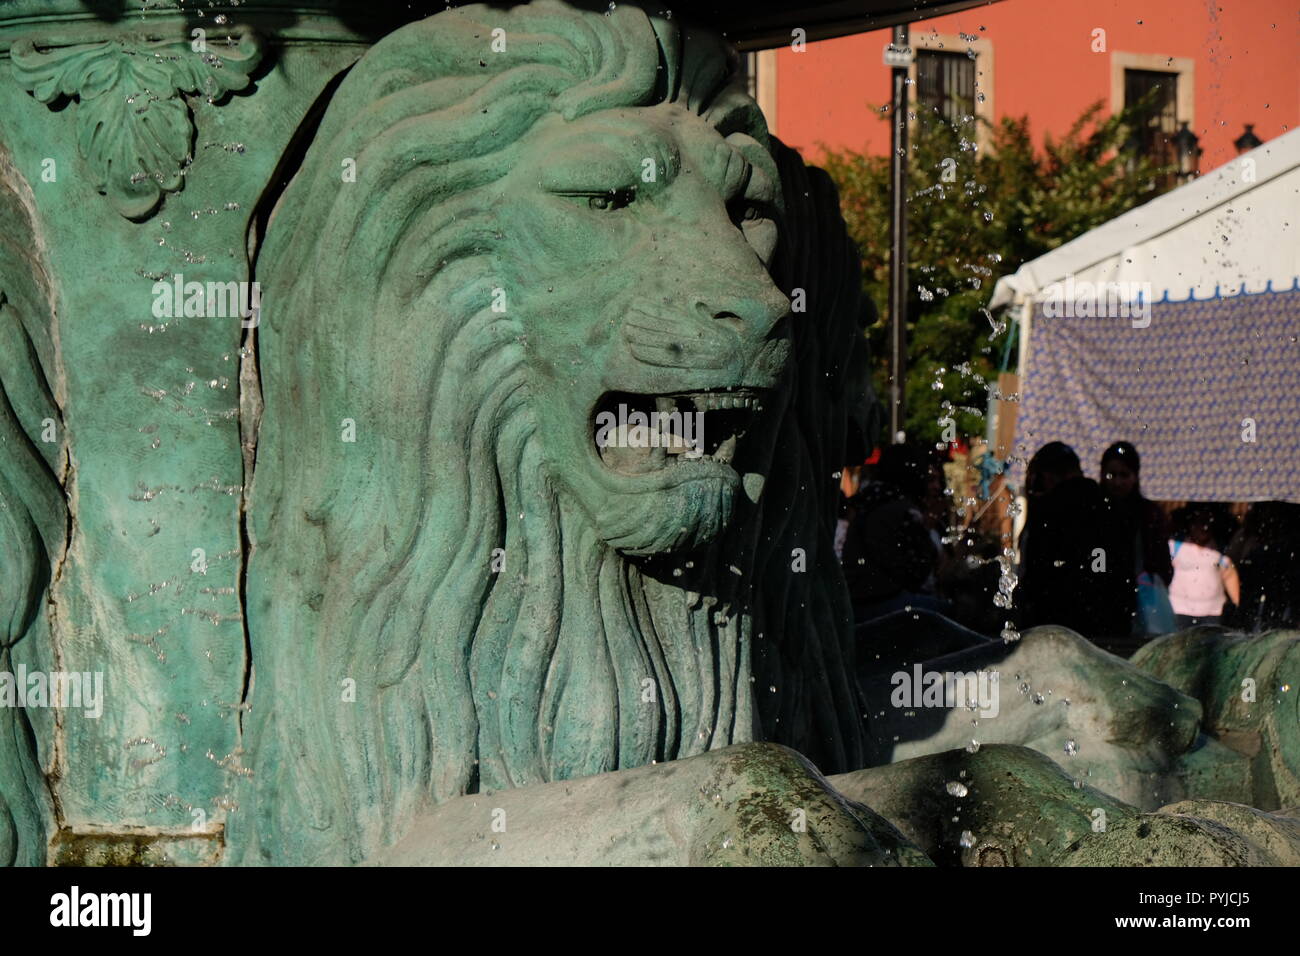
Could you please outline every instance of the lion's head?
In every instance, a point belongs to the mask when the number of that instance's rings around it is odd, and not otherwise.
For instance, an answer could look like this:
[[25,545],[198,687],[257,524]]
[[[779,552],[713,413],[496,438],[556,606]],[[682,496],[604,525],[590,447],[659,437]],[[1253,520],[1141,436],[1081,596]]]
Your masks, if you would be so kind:
[[[774,249],[779,190],[773,158],[755,137],[763,135],[741,93],[724,88],[698,111],[679,99],[598,111],[572,117],[551,112],[519,139],[512,169],[489,189],[488,212],[502,226],[493,247],[495,275],[510,312],[518,312],[530,399],[545,469],[583,511],[603,541],[623,552],[641,555],[693,549],[716,539],[730,518],[743,473],[766,473],[761,449],[750,455],[743,431],[779,382],[790,349],[785,319],[790,303],[766,271]],[[666,430],[653,441],[626,434],[597,448],[595,420],[601,413],[624,419],[637,412],[658,423],[701,415],[703,455],[680,454]]]
[[[463,7],[398,30],[371,49],[331,95],[299,169],[272,215],[257,268],[264,306],[258,346],[264,407],[253,482],[248,614],[255,671],[249,741],[253,813],[238,814],[232,836],[269,859],[357,859],[401,833],[402,822],[422,801],[669,760],[767,733],[833,765],[860,755],[859,705],[843,663],[848,610],[830,557],[826,505],[854,358],[861,360],[856,265],[838,224],[814,239],[809,209],[826,207],[827,188],[768,138],[758,108],[732,81],[732,58],[717,37],[626,5],[602,14],[544,1],[508,10]],[[702,455],[685,455],[666,432],[649,447],[597,441],[597,419],[616,411],[703,414]],[[820,269],[834,277],[818,307],[792,316],[787,289]],[[792,220],[806,246],[775,265],[779,227]],[[803,194],[795,211],[783,208],[782,180],[796,176]],[[793,347],[810,366],[803,381],[788,360]],[[823,243],[828,265],[804,260]]]

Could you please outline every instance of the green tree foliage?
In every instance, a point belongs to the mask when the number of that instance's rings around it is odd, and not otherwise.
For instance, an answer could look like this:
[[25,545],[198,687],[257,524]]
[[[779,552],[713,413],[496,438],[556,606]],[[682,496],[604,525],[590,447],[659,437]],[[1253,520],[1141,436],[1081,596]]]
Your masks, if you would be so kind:
[[[995,380],[1010,331],[996,327],[986,306],[997,278],[1160,193],[1169,173],[1126,149],[1135,109],[1104,118],[1100,101],[1087,109],[1059,140],[1045,135],[1042,150],[1034,149],[1029,118],[1005,118],[995,126],[986,126],[988,148],[979,148],[975,118],[949,124],[934,111],[917,116],[910,137],[908,205],[908,332],[909,366],[905,382],[906,430],[910,438],[939,442],[943,431],[938,421],[953,411],[959,436],[983,435],[988,382]],[[869,331],[878,395],[888,396],[889,157],[830,151],[821,162],[839,186],[843,214],[862,254],[864,288],[875,302],[880,319]]]

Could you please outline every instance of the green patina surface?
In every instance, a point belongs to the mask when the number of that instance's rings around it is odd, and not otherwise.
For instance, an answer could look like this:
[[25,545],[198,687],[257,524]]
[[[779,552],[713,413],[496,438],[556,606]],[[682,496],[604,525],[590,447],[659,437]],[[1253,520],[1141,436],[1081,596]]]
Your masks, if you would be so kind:
[[[264,407],[251,500],[248,612],[256,676],[249,736],[251,778],[234,842],[262,859],[359,860],[397,835],[412,807],[482,788],[518,787],[696,755],[766,733],[833,767],[861,763],[863,730],[848,665],[848,608],[829,542],[835,466],[851,405],[863,397],[862,306],[855,262],[826,179],[769,138],[755,104],[735,83],[726,48],[716,36],[625,6],[606,15],[540,2],[507,11],[466,8],[408,26],[378,42],[338,86],[269,227],[257,270],[268,291],[258,346]],[[704,458],[594,446],[592,422],[617,406],[704,414]]]
[[[5,665],[105,674],[103,717],[47,709],[4,712],[2,858],[41,863],[108,829],[227,837],[233,860],[359,860],[397,833],[415,805],[484,787],[518,786],[696,754],[752,737],[758,724],[831,767],[860,764],[863,738],[847,663],[847,607],[824,530],[846,416],[862,414],[862,310],[855,261],[826,179],[769,139],[754,103],[732,84],[732,58],[719,38],[628,6],[610,15],[544,2],[516,10],[469,8],[405,27],[375,45],[335,91],[329,85],[371,45],[328,14],[293,22],[231,8],[195,50],[190,19],[165,10],[122,20],[14,7],[0,25],[4,217],[4,405]],[[709,414],[762,405],[744,442],[702,461],[601,457],[591,444],[591,415],[608,396],[678,399]],[[255,336],[233,315],[159,315],[155,283],[259,282],[265,307]],[[792,288],[812,302],[787,320]]]
[[191,25],[175,12],[116,21],[88,17],[77,4],[12,4],[0,9],[0,381],[0,670],[102,672],[104,713],[96,720],[75,709],[0,710],[0,861],[27,863],[101,857],[80,848],[116,827],[137,844],[213,840],[233,803],[248,659],[239,595],[243,568],[240,520],[244,465],[240,442],[240,350],[245,334],[239,315],[163,318],[154,312],[154,283],[249,280],[246,234],[260,195],[271,181],[301,117],[331,77],[363,52],[361,42],[275,50],[271,62],[247,25],[211,33],[209,52],[192,49]]
[[1134,654],[1132,663],[1200,701],[1204,712],[1202,728],[1215,739],[1215,749],[1224,753],[1223,761],[1187,757],[1183,772],[1187,797],[1236,800],[1266,810],[1300,807],[1300,632],[1281,631],[1255,636],[1230,633],[1217,628],[1196,628],[1155,640]]
[[[855,770],[887,746],[855,683],[848,601],[830,542],[844,434],[868,413],[859,268],[828,179],[769,136],[720,38],[629,4],[583,11],[558,2],[459,9],[376,36],[359,34],[354,15],[227,8],[196,49],[192,16],[165,8],[126,18],[88,15],[79,4],[17,1],[0,12],[0,670],[103,673],[103,716],[56,708],[0,708],[0,863],[132,864],[371,861],[395,845],[411,860],[436,863],[490,790],[535,797],[533,862],[563,856],[564,834],[585,832],[568,861],[911,864],[949,861],[951,840],[897,803],[906,792],[937,813],[934,769],[908,762],[829,787],[817,771]],[[1099,735],[1097,779],[1117,787],[1128,767],[1170,772],[1185,797],[1218,798],[1250,760],[1252,802],[1268,808],[1298,803],[1292,638],[1173,638],[1138,655],[1156,681],[1048,632],[1016,652],[1040,685],[1081,686],[1069,719],[1009,707],[1008,740],[1056,752],[1072,721]],[[966,765],[979,795],[977,862],[1143,858],[1125,827],[1158,827],[1173,848],[1224,830],[1220,856],[1254,863],[1290,853],[1290,824],[1199,809],[1142,823],[1138,811],[1070,783],[1044,758],[991,751]],[[595,416],[618,405],[705,413],[706,459],[594,446]],[[158,305],[174,283],[260,283],[260,325],[247,329],[237,309],[169,317]],[[1119,818],[1108,834],[1075,836],[1095,803]],[[1243,710],[1231,701],[1245,675],[1259,682],[1259,705]],[[1200,701],[1212,739],[1191,748],[1197,720],[1179,691]],[[588,803],[567,805],[553,788],[575,777]],[[611,798],[645,816],[599,816]]]
[[923,853],[875,811],[844,798],[805,759],[787,749],[766,745],[737,748],[719,763],[700,790],[705,799],[693,813],[709,822],[698,834],[689,860],[692,865],[778,865],[927,866],[931,863]]
[[1300,820],[1284,814],[1272,814],[1221,800],[1187,800],[1145,813],[1071,777],[1046,756],[1023,747],[992,745],[974,753],[951,751],[833,777],[828,781],[840,794],[871,806],[939,866],[1291,866],[1300,861]]
[[1093,832],[1094,825],[1110,825],[1139,814],[1134,808],[1070,777],[1047,756],[1026,748],[994,744],[971,754],[961,749],[832,777],[830,782],[841,794],[868,805],[897,826],[939,865],[994,866],[1053,865],[1072,843]]

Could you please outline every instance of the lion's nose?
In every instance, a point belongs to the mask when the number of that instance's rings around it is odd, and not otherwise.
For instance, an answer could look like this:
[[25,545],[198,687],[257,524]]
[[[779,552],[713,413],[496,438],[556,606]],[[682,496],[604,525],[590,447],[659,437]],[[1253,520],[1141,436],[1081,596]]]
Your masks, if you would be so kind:
[[738,332],[743,330],[744,325],[744,321],[740,316],[733,312],[727,311],[723,311],[715,314],[713,318],[717,320],[722,320],[732,325]]
[[697,300],[695,311],[698,315],[727,323],[739,333],[764,338],[790,312],[790,300],[769,282],[770,288],[752,296],[738,296],[721,302]]

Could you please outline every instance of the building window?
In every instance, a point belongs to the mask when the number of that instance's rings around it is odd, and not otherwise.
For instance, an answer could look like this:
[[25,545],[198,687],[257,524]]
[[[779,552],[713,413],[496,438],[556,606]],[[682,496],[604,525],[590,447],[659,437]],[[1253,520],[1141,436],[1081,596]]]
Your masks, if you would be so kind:
[[910,43],[916,54],[909,71],[917,129],[923,129],[928,122],[937,119],[956,127],[963,137],[974,142],[980,151],[990,150],[995,117],[995,53],[992,42],[985,38],[972,38],[964,34],[956,35],[941,34],[936,30],[913,30]]
[[960,125],[964,117],[974,115],[975,108],[976,64],[973,58],[965,54],[922,49],[917,51],[916,60],[917,102],[922,109],[936,114],[952,125]]
[[776,50],[763,50],[754,52],[742,53],[739,59],[739,73],[742,78],[747,92],[757,103],[766,121],[769,133],[776,134],[776,71],[777,65]]
[[1173,137],[1178,128],[1177,110],[1178,74],[1170,72],[1127,68],[1124,72],[1124,106],[1134,111],[1134,126],[1131,143],[1137,153],[1163,167],[1175,164],[1177,160]]
[[1111,111],[1115,114],[1127,109],[1137,112],[1130,141],[1130,154],[1132,158],[1142,157],[1171,171],[1157,179],[1157,185],[1167,188],[1177,185],[1178,175],[1177,133],[1181,125],[1195,126],[1194,94],[1196,87],[1194,59],[1164,54],[1112,51],[1111,56]]
[[740,67],[745,79],[746,93],[757,101],[758,94],[758,52],[749,52],[741,55],[740,60]]

